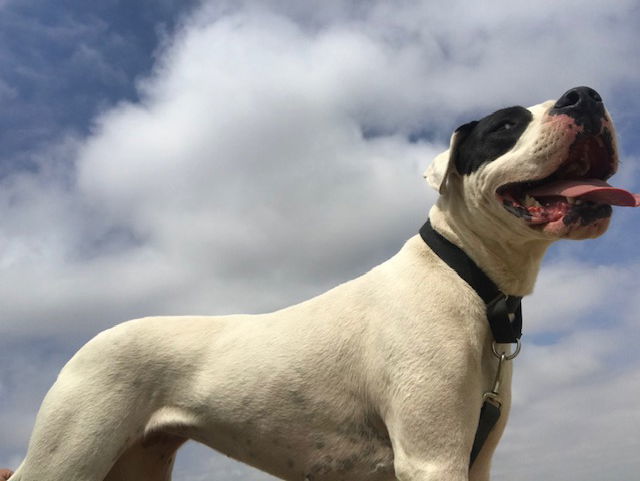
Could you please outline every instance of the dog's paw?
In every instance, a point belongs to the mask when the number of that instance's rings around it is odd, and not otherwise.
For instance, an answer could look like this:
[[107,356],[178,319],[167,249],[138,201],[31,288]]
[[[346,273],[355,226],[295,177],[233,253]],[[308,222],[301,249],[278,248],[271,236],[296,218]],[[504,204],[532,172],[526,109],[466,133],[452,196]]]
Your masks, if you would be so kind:
[[0,481],[7,481],[13,475],[13,471],[6,469],[0,469]]

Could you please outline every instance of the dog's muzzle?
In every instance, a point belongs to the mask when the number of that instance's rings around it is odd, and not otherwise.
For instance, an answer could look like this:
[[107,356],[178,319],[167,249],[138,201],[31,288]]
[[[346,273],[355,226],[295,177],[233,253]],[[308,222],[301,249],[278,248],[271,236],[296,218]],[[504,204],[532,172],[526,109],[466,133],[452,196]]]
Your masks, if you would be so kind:
[[640,207],[640,195],[613,187],[605,181],[617,171],[617,157],[613,137],[613,127],[606,113],[602,99],[596,91],[588,87],[578,87],[568,91],[560,97],[547,114],[549,121],[575,132],[575,136],[565,155],[551,174],[541,179],[535,179],[501,186],[496,193],[507,211],[533,225],[547,224],[560,221],[565,225],[577,224],[588,225],[596,220],[609,217],[612,211],[611,205]]

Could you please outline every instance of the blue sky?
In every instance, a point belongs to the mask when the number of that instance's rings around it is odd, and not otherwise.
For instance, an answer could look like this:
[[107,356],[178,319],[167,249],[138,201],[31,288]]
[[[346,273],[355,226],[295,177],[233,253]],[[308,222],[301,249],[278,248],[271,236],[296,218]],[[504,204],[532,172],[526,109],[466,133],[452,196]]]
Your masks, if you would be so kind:
[[[67,358],[96,333],[126,319],[153,314],[264,312],[297,302],[355,276],[391,256],[419,228],[436,196],[420,177],[433,156],[445,148],[451,131],[458,125],[510,104],[531,105],[560,95],[572,86],[589,85],[601,92],[618,128],[623,164],[613,183],[640,192],[640,108],[639,1],[622,0],[613,8],[595,1],[485,2],[371,2],[270,0],[258,1],[60,1],[0,0],[0,306],[0,440],[0,466],[15,467],[23,456],[39,403]],[[637,476],[640,423],[639,287],[638,210],[616,208],[610,232],[595,241],[557,243],[547,255],[534,295],[525,300],[525,346],[515,365],[514,410],[494,462],[494,480],[629,480]],[[190,481],[216,479],[265,481],[271,478],[193,444],[179,454],[175,478]]]
[[129,2],[110,0],[98,2],[85,2],[77,0],[50,1],[23,0],[1,2],[0,31],[2,75],[0,85],[0,96],[4,107],[0,113],[0,141],[5,152],[16,156],[10,166],[3,164],[1,174],[20,166],[29,167],[28,156],[34,145],[45,144],[68,130],[87,135],[94,116],[101,110],[119,101],[137,99],[136,78],[149,73],[154,61],[154,54],[163,40],[172,34],[182,13],[194,5],[194,1],[183,2],[140,0]]

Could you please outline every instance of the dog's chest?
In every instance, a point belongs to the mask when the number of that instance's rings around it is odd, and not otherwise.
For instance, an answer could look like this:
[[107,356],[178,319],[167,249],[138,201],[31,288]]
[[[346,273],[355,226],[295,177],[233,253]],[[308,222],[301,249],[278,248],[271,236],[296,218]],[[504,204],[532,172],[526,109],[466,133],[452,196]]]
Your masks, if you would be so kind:
[[357,409],[337,409],[335,405],[304,400],[299,394],[297,410],[291,405],[287,406],[286,422],[280,410],[283,406],[274,405],[268,412],[260,410],[238,422],[215,426],[212,437],[205,440],[210,446],[232,457],[286,480],[297,481],[350,481],[358,479],[374,481],[388,481],[395,480],[393,464],[394,458],[389,436],[381,420],[375,416],[365,414]]
[[329,481],[355,479],[381,480],[395,479],[393,467],[393,454],[390,441],[386,431],[382,431],[367,423],[348,422],[338,427],[335,432],[319,435],[310,447],[309,458],[306,468],[306,477],[309,481],[324,480]]
[[293,481],[345,481],[359,479],[374,481],[386,481],[395,480],[393,464],[393,453],[388,436],[362,423],[347,422],[332,431],[315,430],[313,435],[305,429],[298,430],[294,428],[284,439],[275,437],[271,440],[267,433],[261,440],[253,441],[253,449],[247,451],[248,457],[245,461],[285,479]]

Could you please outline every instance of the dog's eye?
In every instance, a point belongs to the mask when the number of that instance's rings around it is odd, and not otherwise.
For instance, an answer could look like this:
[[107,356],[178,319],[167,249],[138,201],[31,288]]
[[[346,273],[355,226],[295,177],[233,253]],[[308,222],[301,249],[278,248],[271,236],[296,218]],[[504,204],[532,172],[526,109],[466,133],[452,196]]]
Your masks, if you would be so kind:
[[516,125],[515,122],[514,122],[507,120],[496,125],[491,131],[492,132],[508,131],[512,129]]

